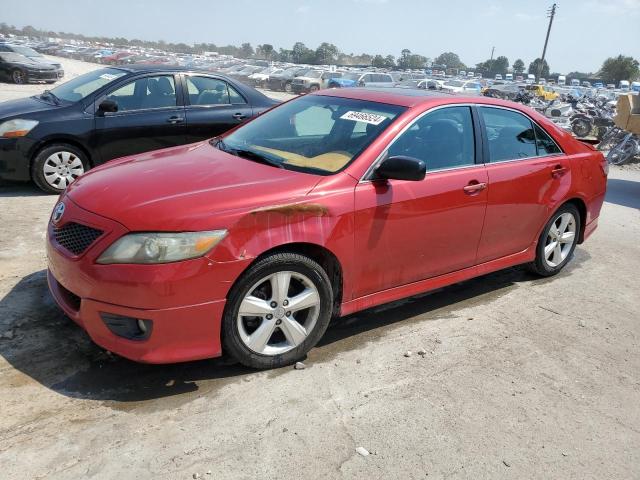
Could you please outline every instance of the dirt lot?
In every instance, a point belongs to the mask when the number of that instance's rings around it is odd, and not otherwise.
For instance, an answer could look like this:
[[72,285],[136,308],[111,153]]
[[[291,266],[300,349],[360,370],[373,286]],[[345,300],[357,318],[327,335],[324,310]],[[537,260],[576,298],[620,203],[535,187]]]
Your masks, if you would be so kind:
[[[218,360],[167,366],[144,366],[111,356],[89,342],[85,334],[58,310],[48,293],[45,280],[44,229],[55,199],[24,185],[0,185],[0,379],[0,462],[2,479],[134,479],[187,479],[195,477],[222,479],[330,478],[363,479],[485,478],[498,479],[640,479],[640,279],[640,170],[613,169],[599,229],[587,243],[579,247],[569,268],[553,279],[537,280],[518,267],[339,320],[306,359],[307,370],[284,369],[258,373]],[[0,100],[33,92],[34,86],[13,87],[0,83]],[[364,446],[372,455],[360,456],[355,448]],[[425,348],[426,356],[403,354]]]

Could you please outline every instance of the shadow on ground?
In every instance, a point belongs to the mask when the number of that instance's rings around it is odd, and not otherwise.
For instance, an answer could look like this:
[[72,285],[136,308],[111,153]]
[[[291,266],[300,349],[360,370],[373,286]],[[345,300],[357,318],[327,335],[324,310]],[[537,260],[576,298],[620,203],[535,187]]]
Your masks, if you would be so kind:
[[[105,401],[115,408],[122,409],[132,408],[135,403],[158,398],[173,397],[181,403],[190,400],[189,393],[203,394],[217,390],[225,384],[244,380],[250,381],[252,376],[263,374],[232,363],[225,358],[169,365],[150,365],[138,364],[107,353],[91,342],[86,334],[62,313],[54,303],[47,289],[45,270],[23,277],[0,302],[0,332],[14,331],[14,339],[0,339],[0,355],[17,370],[57,393],[71,397]],[[314,363],[329,361],[339,353],[358,348],[383,336],[396,327],[407,323],[456,317],[455,310],[490,302],[512,290],[517,283],[534,279],[524,268],[516,267],[458,284],[427,294],[423,294],[335,320],[318,345],[310,354],[308,361]],[[21,374],[7,370],[7,376],[2,380],[11,388],[26,383]],[[588,255],[583,251],[577,251],[576,257],[562,275],[570,274]],[[270,372],[272,376],[287,372],[288,367]],[[171,406],[171,402],[163,402],[163,407]]]
[[0,197],[16,197],[39,196],[52,196],[44,192],[38,188],[31,182],[12,182],[0,180]]
[[630,180],[609,178],[607,184],[607,191],[605,201],[611,203],[632,208],[640,209],[640,182]]

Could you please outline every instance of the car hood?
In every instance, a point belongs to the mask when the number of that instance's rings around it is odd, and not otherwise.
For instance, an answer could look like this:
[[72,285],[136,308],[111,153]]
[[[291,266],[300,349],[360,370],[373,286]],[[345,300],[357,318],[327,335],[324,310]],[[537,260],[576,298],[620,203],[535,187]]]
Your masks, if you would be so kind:
[[120,223],[130,230],[143,231],[194,231],[229,227],[239,216],[259,208],[292,203],[306,195],[323,177],[273,167],[237,157],[214,148],[207,141],[128,157],[110,162],[90,171],[81,177],[68,188],[66,193],[71,200],[82,208]]
[[27,98],[11,100],[0,103],[0,119],[7,119],[13,117],[22,117],[34,113],[55,108],[60,108],[41,100],[36,97],[29,97]]
[[56,68],[60,67],[62,65],[58,62],[52,61],[47,59],[43,57],[30,57],[30,60],[34,63],[38,64],[39,66],[42,65],[47,65]]

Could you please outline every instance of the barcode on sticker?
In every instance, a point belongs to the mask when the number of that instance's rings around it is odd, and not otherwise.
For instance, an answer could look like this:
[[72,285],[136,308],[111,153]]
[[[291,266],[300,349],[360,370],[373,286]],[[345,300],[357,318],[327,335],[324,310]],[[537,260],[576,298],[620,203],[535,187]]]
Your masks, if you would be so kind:
[[381,115],[370,113],[363,112],[349,111],[341,116],[340,119],[350,120],[358,122],[362,122],[375,125],[378,125],[388,118]]

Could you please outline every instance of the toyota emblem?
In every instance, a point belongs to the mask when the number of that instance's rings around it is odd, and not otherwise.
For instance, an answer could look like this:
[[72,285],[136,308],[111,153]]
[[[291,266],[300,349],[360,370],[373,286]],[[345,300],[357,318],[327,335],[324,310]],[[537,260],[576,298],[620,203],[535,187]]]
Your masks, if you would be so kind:
[[65,209],[65,205],[62,202],[57,204],[53,211],[52,219],[53,223],[58,223],[61,219],[64,213]]

